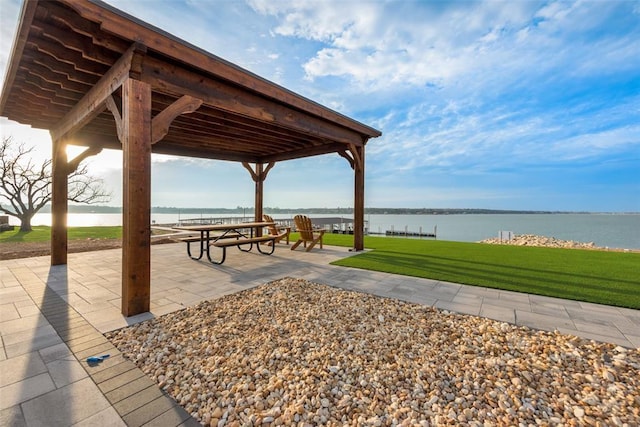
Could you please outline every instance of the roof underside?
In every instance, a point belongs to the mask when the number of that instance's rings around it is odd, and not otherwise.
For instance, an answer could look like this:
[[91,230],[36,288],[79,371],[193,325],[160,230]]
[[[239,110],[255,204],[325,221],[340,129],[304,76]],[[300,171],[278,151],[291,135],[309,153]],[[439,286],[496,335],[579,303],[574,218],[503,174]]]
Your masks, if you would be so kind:
[[[154,28],[100,2],[86,0],[40,1],[25,2],[0,102],[0,115],[20,123],[54,131],[72,109],[135,44],[142,53],[136,56],[129,76],[150,83],[152,90],[152,118],[185,95],[203,102],[195,112],[180,115],[173,121],[165,137],[153,145],[153,152],[186,156],[263,163],[335,152],[344,152],[351,145],[364,145],[369,138],[379,136],[381,132],[322,106]],[[71,133],[69,143],[87,146],[120,149],[114,116],[104,105],[92,106],[96,110],[89,121]],[[116,88],[111,97],[119,104],[122,89]]]

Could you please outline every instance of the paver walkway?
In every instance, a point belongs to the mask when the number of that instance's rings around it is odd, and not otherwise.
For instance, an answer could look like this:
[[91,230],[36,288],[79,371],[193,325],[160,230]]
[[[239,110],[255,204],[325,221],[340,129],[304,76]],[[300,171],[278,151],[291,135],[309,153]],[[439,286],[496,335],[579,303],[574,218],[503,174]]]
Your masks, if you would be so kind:
[[[149,318],[288,276],[433,306],[448,310],[485,317],[546,330],[554,330],[629,347],[640,347],[640,311],[394,275],[328,265],[331,261],[351,255],[346,248],[328,247],[308,253],[290,250],[281,244],[272,257],[231,250],[224,265],[217,266],[188,259],[183,244],[168,244],[152,246],[152,291],[151,312],[125,319],[120,313],[121,251],[117,249],[69,255],[69,265],[51,267],[49,256],[0,262],[0,425],[21,426],[79,425],[84,426],[198,425],[196,421],[164,393],[131,362],[124,359],[102,334]],[[86,361],[87,356],[110,354],[103,362],[89,366]]]

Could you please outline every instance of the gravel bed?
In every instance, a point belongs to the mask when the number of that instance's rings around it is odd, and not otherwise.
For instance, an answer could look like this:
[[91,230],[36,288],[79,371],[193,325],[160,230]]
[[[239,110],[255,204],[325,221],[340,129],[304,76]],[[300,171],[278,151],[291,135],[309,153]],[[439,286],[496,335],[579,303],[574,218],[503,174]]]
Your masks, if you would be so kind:
[[308,425],[509,425],[638,425],[640,421],[640,351],[566,335],[535,330],[473,316],[456,314],[428,307],[325,286],[298,279],[286,278],[106,334],[108,338],[194,417],[209,426]]

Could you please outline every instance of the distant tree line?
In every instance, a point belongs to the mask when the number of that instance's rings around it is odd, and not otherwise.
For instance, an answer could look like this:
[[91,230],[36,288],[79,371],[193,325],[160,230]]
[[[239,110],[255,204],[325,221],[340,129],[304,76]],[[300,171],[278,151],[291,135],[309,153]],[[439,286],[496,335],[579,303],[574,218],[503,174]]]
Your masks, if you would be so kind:
[[[372,214],[379,215],[383,214],[396,215],[441,215],[464,214],[541,214],[564,213],[589,213],[587,212],[547,211],[531,210],[507,210],[464,208],[382,208],[370,207],[365,209],[365,214]],[[210,214],[222,215],[233,214],[252,214],[254,211],[253,207],[239,207],[233,208],[188,208],[166,207],[152,207],[151,212],[158,214],[187,214],[191,215]],[[282,215],[291,214],[318,214],[353,215],[353,208],[349,207],[323,208],[291,208],[265,207],[264,212],[268,214]],[[69,212],[74,213],[122,213],[122,208],[117,206],[83,205],[69,205]],[[50,213],[50,205],[46,205],[39,212]]]

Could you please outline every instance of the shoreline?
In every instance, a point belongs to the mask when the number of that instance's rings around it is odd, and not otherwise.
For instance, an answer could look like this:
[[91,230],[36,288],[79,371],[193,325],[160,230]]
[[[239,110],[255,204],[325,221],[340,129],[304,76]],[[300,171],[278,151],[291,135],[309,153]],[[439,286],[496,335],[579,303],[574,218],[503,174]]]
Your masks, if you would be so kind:
[[[444,240],[462,242],[477,242],[487,238],[498,237],[500,230],[509,230],[517,234],[533,234],[543,236],[553,236],[563,239],[581,242],[594,242],[598,247],[640,250],[640,215],[525,215],[489,215],[366,215],[367,227],[370,232],[383,233],[387,230],[418,232],[431,231],[436,227],[438,240]],[[68,223],[70,227],[103,226],[121,226],[122,214],[69,214]],[[150,225],[172,224],[187,217],[183,215],[152,214],[150,219],[156,223]],[[40,216],[34,219],[33,224],[50,224],[49,214],[35,214]],[[274,219],[287,219],[283,216],[274,216]],[[325,216],[317,215],[319,219]]]
[[542,247],[547,247],[569,249],[579,249],[594,250],[616,252],[640,252],[640,249],[619,248],[615,248],[596,246],[594,242],[581,242],[570,240],[564,240],[552,237],[529,234],[516,235],[514,234],[511,239],[490,238],[481,240],[477,243],[523,246]]

